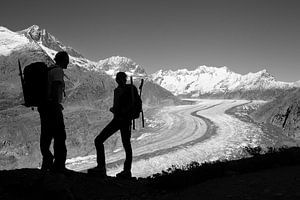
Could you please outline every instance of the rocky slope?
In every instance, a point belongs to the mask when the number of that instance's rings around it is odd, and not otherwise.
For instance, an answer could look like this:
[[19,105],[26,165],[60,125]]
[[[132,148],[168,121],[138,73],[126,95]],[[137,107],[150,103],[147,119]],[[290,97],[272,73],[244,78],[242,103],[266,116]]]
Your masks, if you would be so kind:
[[259,108],[257,111],[252,114],[253,118],[258,121],[261,122],[269,123],[282,129],[282,132],[286,135],[295,139],[300,140],[300,89],[294,89],[292,90],[286,91],[280,96],[276,99],[272,101],[267,103]]
[[289,83],[277,81],[274,77],[265,70],[260,71],[256,73],[249,73],[245,75],[241,75],[231,71],[226,67],[219,67],[221,68],[213,67],[201,66],[193,70],[182,69],[175,71],[169,70],[165,71],[161,70],[151,75],[152,79],[158,84],[170,91],[175,95],[193,97],[229,98],[258,99],[267,99],[275,96],[287,89],[298,86],[296,83]]

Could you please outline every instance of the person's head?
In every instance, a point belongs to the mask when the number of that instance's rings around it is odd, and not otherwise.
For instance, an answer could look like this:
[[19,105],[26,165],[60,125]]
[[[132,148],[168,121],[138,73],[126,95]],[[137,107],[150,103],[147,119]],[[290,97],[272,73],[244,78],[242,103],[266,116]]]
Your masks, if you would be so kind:
[[127,76],[125,72],[118,72],[116,75],[116,81],[118,84],[118,85],[122,86],[126,84],[127,78]]
[[61,66],[64,69],[66,69],[68,64],[69,64],[69,57],[68,53],[64,51],[61,51],[56,54],[54,59],[57,65]]

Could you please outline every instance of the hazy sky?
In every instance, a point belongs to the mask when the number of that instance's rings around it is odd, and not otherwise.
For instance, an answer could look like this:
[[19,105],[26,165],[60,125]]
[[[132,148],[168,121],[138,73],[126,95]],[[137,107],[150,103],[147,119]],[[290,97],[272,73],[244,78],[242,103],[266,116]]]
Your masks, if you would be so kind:
[[63,43],[74,48],[91,60],[95,61],[116,55],[128,57],[146,69],[149,74],[161,69],[172,69],[185,68],[192,69],[200,65],[217,66],[226,66],[238,73],[244,74],[266,69],[280,81],[293,81],[300,80],[300,0],[197,0],[193,1],[187,0],[122,0],[118,1],[112,0],[76,0],[6,0],[1,1],[0,24],[14,31],[22,30],[34,24],[44,28]]

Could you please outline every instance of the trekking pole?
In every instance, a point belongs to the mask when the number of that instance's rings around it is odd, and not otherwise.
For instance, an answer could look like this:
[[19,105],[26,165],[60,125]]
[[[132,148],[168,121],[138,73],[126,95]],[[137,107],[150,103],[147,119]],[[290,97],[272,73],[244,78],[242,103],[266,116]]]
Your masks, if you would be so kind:
[[21,84],[24,100],[24,104],[22,105],[25,105],[25,101],[24,86],[24,79],[21,66],[20,61],[18,58],[19,73],[21,80]]
[[[131,88],[132,92],[131,90],[132,100],[131,104],[132,103],[133,104],[134,95],[133,88],[134,87]],[[135,119],[132,119],[132,129],[135,130]],[[131,75],[130,80],[131,84],[133,87],[133,78]]]
[[[144,83],[144,79],[141,79],[141,83],[139,87],[140,93],[140,98],[143,98],[141,97],[142,93],[142,88]],[[142,119],[142,126],[144,129],[144,116],[143,109],[141,109]]]

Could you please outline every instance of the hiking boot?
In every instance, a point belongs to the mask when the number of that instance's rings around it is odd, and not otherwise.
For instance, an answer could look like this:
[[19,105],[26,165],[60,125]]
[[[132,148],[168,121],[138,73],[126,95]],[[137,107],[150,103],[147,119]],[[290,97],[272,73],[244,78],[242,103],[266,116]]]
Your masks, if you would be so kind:
[[131,179],[132,177],[131,171],[125,170],[121,171],[120,173],[116,174],[116,177],[119,178],[127,179]]
[[88,174],[97,175],[95,176],[101,177],[103,178],[107,176],[106,173],[106,169],[102,167],[97,167],[99,166],[92,168],[87,170]]

